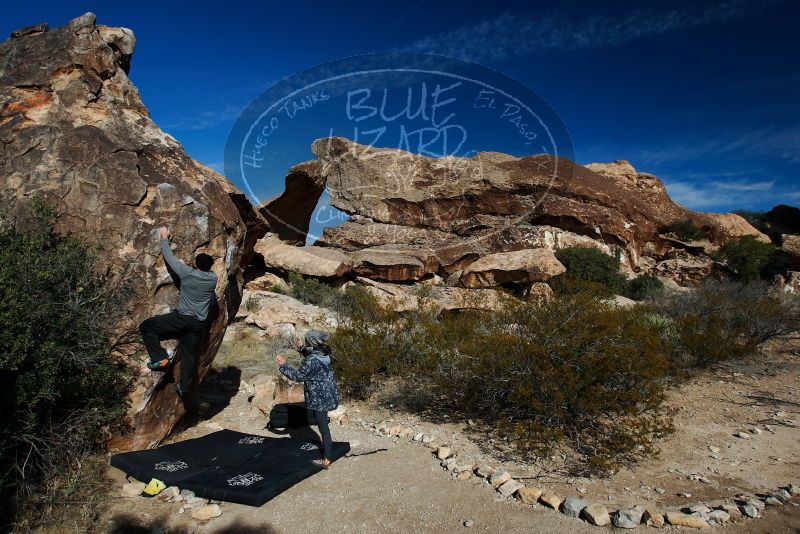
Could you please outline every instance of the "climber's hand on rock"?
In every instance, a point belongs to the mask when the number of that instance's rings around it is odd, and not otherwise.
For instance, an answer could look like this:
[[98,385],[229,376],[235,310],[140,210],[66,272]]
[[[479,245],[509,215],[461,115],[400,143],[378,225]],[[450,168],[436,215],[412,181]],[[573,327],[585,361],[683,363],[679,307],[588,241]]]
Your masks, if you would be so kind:
[[280,355],[275,358],[276,363],[280,366],[282,366],[286,363],[286,359],[282,356],[281,357]]
[[164,240],[168,240],[170,235],[168,230],[167,227],[163,227],[159,228],[160,238]]

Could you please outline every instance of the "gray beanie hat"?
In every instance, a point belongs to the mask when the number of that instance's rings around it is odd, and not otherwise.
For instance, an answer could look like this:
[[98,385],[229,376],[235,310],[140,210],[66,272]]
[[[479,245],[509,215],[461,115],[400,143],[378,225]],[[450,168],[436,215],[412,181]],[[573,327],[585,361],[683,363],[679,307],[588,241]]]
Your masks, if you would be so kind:
[[330,334],[319,330],[309,330],[305,335],[305,344],[314,348],[324,347],[325,345],[330,338]]

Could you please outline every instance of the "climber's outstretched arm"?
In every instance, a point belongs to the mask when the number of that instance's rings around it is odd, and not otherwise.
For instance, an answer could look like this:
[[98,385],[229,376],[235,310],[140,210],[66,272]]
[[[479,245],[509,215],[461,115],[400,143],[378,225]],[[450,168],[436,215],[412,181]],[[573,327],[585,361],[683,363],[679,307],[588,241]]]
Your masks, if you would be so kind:
[[192,268],[175,257],[169,245],[169,230],[165,227],[161,227],[159,231],[161,240],[161,246],[165,261],[170,268],[174,272],[181,278],[192,272]]

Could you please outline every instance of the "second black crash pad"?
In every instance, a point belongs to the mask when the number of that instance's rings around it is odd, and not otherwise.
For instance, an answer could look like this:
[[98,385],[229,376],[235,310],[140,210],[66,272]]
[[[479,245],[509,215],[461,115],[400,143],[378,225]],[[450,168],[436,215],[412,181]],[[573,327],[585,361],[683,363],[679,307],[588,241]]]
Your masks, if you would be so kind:
[[[192,491],[198,496],[210,499],[259,506],[304,479],[323,469],[313,464],[312,460],[321,458],[319,442],[289,437],[277,438],[248,434],[227,430],[223,430],[205,436],[152,449],[118,454],[111,456],[111,464],[138,480],[147,481],[155,477],[169,486],[173,485]],[[333,442],[331,462],[349,453],[350,445],[344,442]]]

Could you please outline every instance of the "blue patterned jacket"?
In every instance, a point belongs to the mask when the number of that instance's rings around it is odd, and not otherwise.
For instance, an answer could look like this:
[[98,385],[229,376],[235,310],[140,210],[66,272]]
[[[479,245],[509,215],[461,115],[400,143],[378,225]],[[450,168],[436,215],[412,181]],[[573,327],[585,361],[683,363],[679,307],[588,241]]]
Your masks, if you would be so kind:
[[300,351],[305,357],[300,367],[296,370],[286,363],[280,367],[280,372],[290,380],[304,383],[304,392],[306,408],[310,410],[329,411],[336,409],[339,403],[339,397],[334,375],[331,365],[330,356],[321,350],[304,347]]

